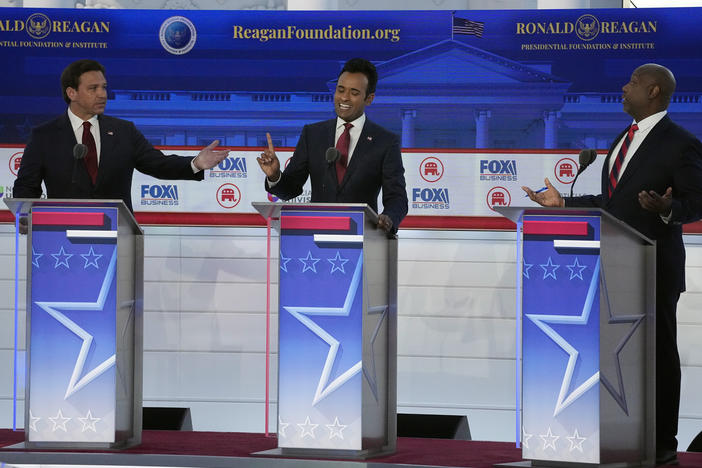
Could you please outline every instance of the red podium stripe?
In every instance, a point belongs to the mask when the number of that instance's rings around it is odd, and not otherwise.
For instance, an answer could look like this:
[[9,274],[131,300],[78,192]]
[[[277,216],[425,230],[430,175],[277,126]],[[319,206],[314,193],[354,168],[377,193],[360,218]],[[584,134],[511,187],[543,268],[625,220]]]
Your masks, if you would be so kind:
[[350,229],[350,217],[335,217],[313,216],[281,216],[281,229],[300,230],[334,230],[345,231]]
[[585,236],[588,232],[588,223],[584,221],[524,221],[523,226],[523,230],[524,234],[537,235],[552,235],[575,236]]
[[32,217],[32,225],[55,225],[84,226],[104,226],[104,213],[94,212],[96,213],[76,212],[33,212]]

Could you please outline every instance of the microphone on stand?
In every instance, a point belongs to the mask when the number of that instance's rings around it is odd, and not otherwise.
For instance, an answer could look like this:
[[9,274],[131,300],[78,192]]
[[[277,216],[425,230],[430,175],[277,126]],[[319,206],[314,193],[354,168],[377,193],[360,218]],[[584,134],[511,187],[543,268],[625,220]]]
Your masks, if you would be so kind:
[[575,183],[582,172],[584,172],[587,167],[595,161],[597,154],[595,150],[591,149],[582,149],[579,154],[579,168],[573,181],[571,185],[570,194],[571,198],[573,195],[573,191]]
[[77,184],[77,173],[78,165],[79,161],[83,160],[87,154],[88,150],[87,146],[81,143],[77,143],[73,148],[73,153],[74,161],[72,177],[72,184]]

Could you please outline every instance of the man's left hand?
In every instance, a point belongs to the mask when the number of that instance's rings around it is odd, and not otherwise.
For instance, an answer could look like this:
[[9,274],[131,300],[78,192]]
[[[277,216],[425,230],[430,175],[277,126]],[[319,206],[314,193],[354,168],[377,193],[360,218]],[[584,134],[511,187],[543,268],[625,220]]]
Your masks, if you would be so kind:
[[211,144],[201,150],[193,161],[194,166],[199,170],[210,169],[226,158],[229,154],[229,150],[215,150],[214,148],[218,146],[220,140],[214,140]]
[[638,197],[639,202],[642,208],[652,212],[657,213],[663,216],[669,216],[671,211],[672,201],[672,187],[668,187],[666,191],[662,196],[652,190],[639,192]]
[[378,216],[378,225],[377,223],[378,228],[383,230],[386,233],[391,233],[393,226],[393,221],[386,215],[382,214]]

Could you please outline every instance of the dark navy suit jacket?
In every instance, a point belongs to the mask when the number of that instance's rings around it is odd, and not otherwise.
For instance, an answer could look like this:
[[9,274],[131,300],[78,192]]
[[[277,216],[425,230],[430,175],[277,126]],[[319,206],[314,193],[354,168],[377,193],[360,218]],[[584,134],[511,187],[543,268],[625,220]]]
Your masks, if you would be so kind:
[[336,118],[304,126],[303,130],[292,158],[283,172],[281,180],[267,191],[285,200],[301,195],[304,184],[309,176],[311,180],[311,202],[334,203],[366,203],[377,213],[377,200],[382,187],[383,213],[391,218],[395,231],[407,213],[408,205],[402,161],[399,142],[395,135],[367,119],[366,120],[343,180],[338,185],[334,165],[327,162],[325,155],[327,149],[335,146]]
[[[667,115],[653,127],[629,162],[610,199],[608,192],[608,182],[609,162],[614,148],[626,131],[619,135],[610,149],[602,170],[601,181],[602,195],[566,198],[566,206],[584,207],[593,206],[602,208],[648,237],[657,241],[657,287],[663,291],[678,293],[685,290],[684,270],[685,252],[682,237],[682,224],[698,220],[702,215],[702,145],[698,139],[675,123]],[[672,218],[667,225],[658,214],[642,209],[638,200],[638,193],[643,190],[653,190],[662,195],[669,186],[673,188]]]
[[73,156],[73,148],[77,142],[67,114],[34,128],[24,152],[17,178],[14,184],[13,198],[38,198],[42,193],[41,182],[45,184],[48,198],[109,199],[122,199],[132,211],[131,194],[132,177],[134,170],[162,179],[203,180],[204,171],[193,174],[190,162],[193,158],[174,155],[165,155],[153,147],[136,128],[132,122],[103,115],[98,116],[101,144],[98,173],[95,185],[93,185],[83,161],[76,161]]

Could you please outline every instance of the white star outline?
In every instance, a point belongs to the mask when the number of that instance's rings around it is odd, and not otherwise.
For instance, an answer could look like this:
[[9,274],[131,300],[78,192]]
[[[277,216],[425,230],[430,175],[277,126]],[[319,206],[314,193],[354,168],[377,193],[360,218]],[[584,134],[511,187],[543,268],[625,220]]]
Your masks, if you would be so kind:
[[341,271],[341,273],[345,274],[345,264],[350,260],[341,257],[340,253],[338,249],[334,258],[330,258],[326,259],[332,264],[331,273],[333,273],[336,271]]
[[569,451],[578,450],[583,453],[582,443],[588,439],[580,436],[578,432],[577,427],[574,431],[573,436],[566,436],[565,438],[570,441],[570,446]]
[[[57,415],[54,417],[47,418],[53,423],[53,427],[52,432],[54,432],[58,429],[60,429],[67,433],[66,423],[73,418],[64,417],[62,413],[61,409],[59,409]],[[57,422],[58,419],[62,422]]]
[[[582,275],[583,272],[588,266],[579,264],[577,256],[575,258],[573,265],[566,265],[570,272],[570,276],[569,279],[571,280],[575,278],[584,279]],[[578,270],[577,272],[574,270]]]
[[287,257],[285,257],[281,252],[279,261],[280,263],[280,269],[285,272],[287,273],[288,272],[287,267],[288,262],[292,259]]
[[523,276],[528,279],[530,279],[530,276],[529,271],[533,266],[533,264],[528,264],[530,263],[523,262],[523,267],[524,265],[523,272]]
[[529,449],[529,441],[533,436],[534,435],[527,433],[524,428],[523,426],[522,429],[522,438],[521,443],[523,447]]
[[363,373],[368,383],[376,401],[378,401],[377,380],[374,346],[381,327],[387,316],[388,306],[383,304],[382,306],[368,307],[368,316],[381,314],[373,333],[370,342],[370,371],[367,365],[363,365]]
[[[554,264],[553,265],[552,260],[550,255],[549,257],[546,264],[540,264],[539,266],[543,268],[544,270],[544,274],[543,278],[544,280],[550,276],[551,277],[555,280],[556,279],[556,270],[561,266],[558,264]],[[551,271],[550,272],[547,270],[551,269]]]
[[623,411],[628,416],[628,408],[624,386],[624,380],[622,375],[620,359],[620,354],[622,350],[644,319],[646,315],[630,315],[614,316],[609,300],[609,296],[606,284],[604,270],[600,273],[602,277],[601,282],[605,297],[609,316],[608,324],[615,324],[630,323],[632,324],[628,332],[621,339],[612,353],[612,358],[615,364],[618,388],[618,392],[605,374],[601,375],[601,382]]
[[[55,254],[51,254],[51,256],[55,258],[56,262],[55,266],[54,267],[55,269],[59,267],[61,265],[65,265],[69,270],[70,268],[68,261],[73,255],[74,254],[69,254],[65,252],[65,251],[62,245],[59,252]],[[59,260],[59,257],[65,258],[63,260]]]
[[561,437],[559,436],[553,435],[552,431],[550,426],[549,426],[546,434],[542,434],[538,435],[540,436],[544,443],[543,450],[545,450],[549,447],[553,448],[554,452],[556,450],[555,443]]
[[325,426],[329,429],[330,433],[329,438],[330,440],[336,437],[342,440],[344,439],[342,431],[348,426],[346,425],[342,425],[336,416],[333,424],[326,424]]
[[29,420],[30,418],[29,426],[30,430],[35,431],[33,432],[38,432],[38,430],[36,426],[37,422],[42,419],[39,417],[35,417],[30,408],[29,413]]
[[82,418],[80,417],[76,418],[83,424],[82,432],[85,432],[86,430],[90,430],[94,432],[98,432],[97,431],[95,424],[103,418],[99,418],[93,417],[89,409],[86,417]]
[[32,264],[38,268],[40,268],[38,261],[44,254],[42,253],[37,253],[35,250],[33,246],[32,247],[32,255],[33,259],[32,260]]
[[315,424],[311,423],[309,415],[307,416],[305,422],[297,424],[301,431],[300,437],[304,439],[308,434],[312,439],[316,439],[314,431],[319,424]]
[[79,379],[84,367],[86,358],[94,337],[56,309],[60,309],[102,311],[115,274],[117,255],[117,249],[115,248],[106,272],[97,300],[93,302],[35,302],[36,305],[45,311],[73,333],[83,340],[64,398],[67,399],[74,393],[92,381],[115,364],[115,353]]
[[283,421],[279,414],[278,423],[278,431],[279,437],[286,438],[287,438],[286,431],[286,430],[289,425],[289,423],[283,422]]
[[309,270],[314,271],[312,272],[317,273],[316,268],[316,264],[322,259],[312,257],[311,251],[308,250],[307,257],[303,258],[298,258],[303,264],[303,273]]
[[340,342],[306,315],[348,317],[361,279],[363,257],[361,253],[342,307],[283,306],[283,308],[330,346],[313,400],[312,405],[315,405],[337,389],[362,370],[362,360],[360,360],[328,384],[331,372],[340,344]]
[[81,254],[79,255],[85,259],[85,264],[84,269],[86,269],[90,266],[94,266],[97,270],[99,267],[97,261],[104,255],[95,253],[92,246],[90,246],[90,251],[86,254]]
[[531,321],[569,355],[568,361],[555,407],[553,416],[556,416],[575,401],[599,381],[599,370],[568,395],[565,395],[569,390],[574,370],[579,354],[577,350],[552,328],[547,323],[577,325],[585,325],[588,321],[596,295],[600,268],[600,260],[598,256],[583,308],[580,316],[557,315],[525,314]]

